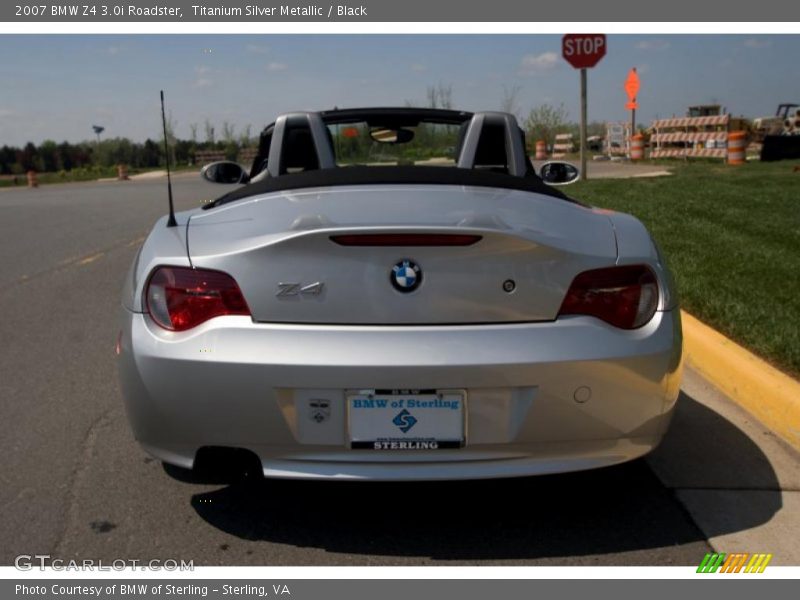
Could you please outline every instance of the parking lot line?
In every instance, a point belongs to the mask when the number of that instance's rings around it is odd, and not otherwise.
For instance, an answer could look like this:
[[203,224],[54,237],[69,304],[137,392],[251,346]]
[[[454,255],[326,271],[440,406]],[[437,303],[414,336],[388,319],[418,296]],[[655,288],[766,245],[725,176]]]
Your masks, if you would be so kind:
[[78,261],[78,265],[85,265],[91,263],[100,258],[104,255],[103,251],[95,254],[88,256]]

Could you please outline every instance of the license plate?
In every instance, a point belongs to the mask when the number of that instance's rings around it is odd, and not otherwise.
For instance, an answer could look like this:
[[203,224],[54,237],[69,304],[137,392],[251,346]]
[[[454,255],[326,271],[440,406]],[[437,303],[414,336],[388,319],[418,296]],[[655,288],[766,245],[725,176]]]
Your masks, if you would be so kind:
[[460,448],[464,445],[464,426],[466,396],[464,390],[352,390],[347,393],[347,402],[350,448],[355,449],[386,450],[430,450]]

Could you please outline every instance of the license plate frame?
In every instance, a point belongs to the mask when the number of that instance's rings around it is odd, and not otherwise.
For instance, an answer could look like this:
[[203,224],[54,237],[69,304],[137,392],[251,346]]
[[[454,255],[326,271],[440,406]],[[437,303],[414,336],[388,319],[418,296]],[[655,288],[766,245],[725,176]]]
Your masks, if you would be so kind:
[[[467,429],[467,393],[466,389],[445,388],[441,389],[349,389],[345,391],[346,421],[347,430],[346,443],[351,450],[420,451],[461,449],[466,445]],[[355,404],[356,399],[365,404]],[[372,401],[372,405],[364,401]]]

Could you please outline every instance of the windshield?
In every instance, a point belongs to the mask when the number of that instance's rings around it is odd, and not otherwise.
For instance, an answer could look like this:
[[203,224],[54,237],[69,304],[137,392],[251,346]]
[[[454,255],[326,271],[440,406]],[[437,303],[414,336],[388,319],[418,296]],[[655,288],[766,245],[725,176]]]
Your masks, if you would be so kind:
[[455,166],[456,150],[459,135],[460,125],[454,124],[423,122],[413,126],[391,127],[383,127],[371,126],[365,121],[348,123],[336,123],[327,125],[332,141],[337,166]]

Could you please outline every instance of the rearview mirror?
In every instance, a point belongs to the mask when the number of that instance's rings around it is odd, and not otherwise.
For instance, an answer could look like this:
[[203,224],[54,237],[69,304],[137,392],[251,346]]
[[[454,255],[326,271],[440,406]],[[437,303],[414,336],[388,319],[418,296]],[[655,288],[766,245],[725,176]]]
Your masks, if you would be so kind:
[[241,184],[249,182],[249,175],[243,166],[231,161],[221,161],[208,164],[201,168],[200,176],[211,183],[230,184]]
[[580,172],[578,168],[570,163],[558,161],[552,161],[543,164],[540,168],[539,175],[546,184],[555,186],[573,183],[579,178]]
[[375,142],[390,144],[400,144],[410,142],[414,137],[414,133],[412,130],[400,128],[375,128],[370,130],[370,136]]

